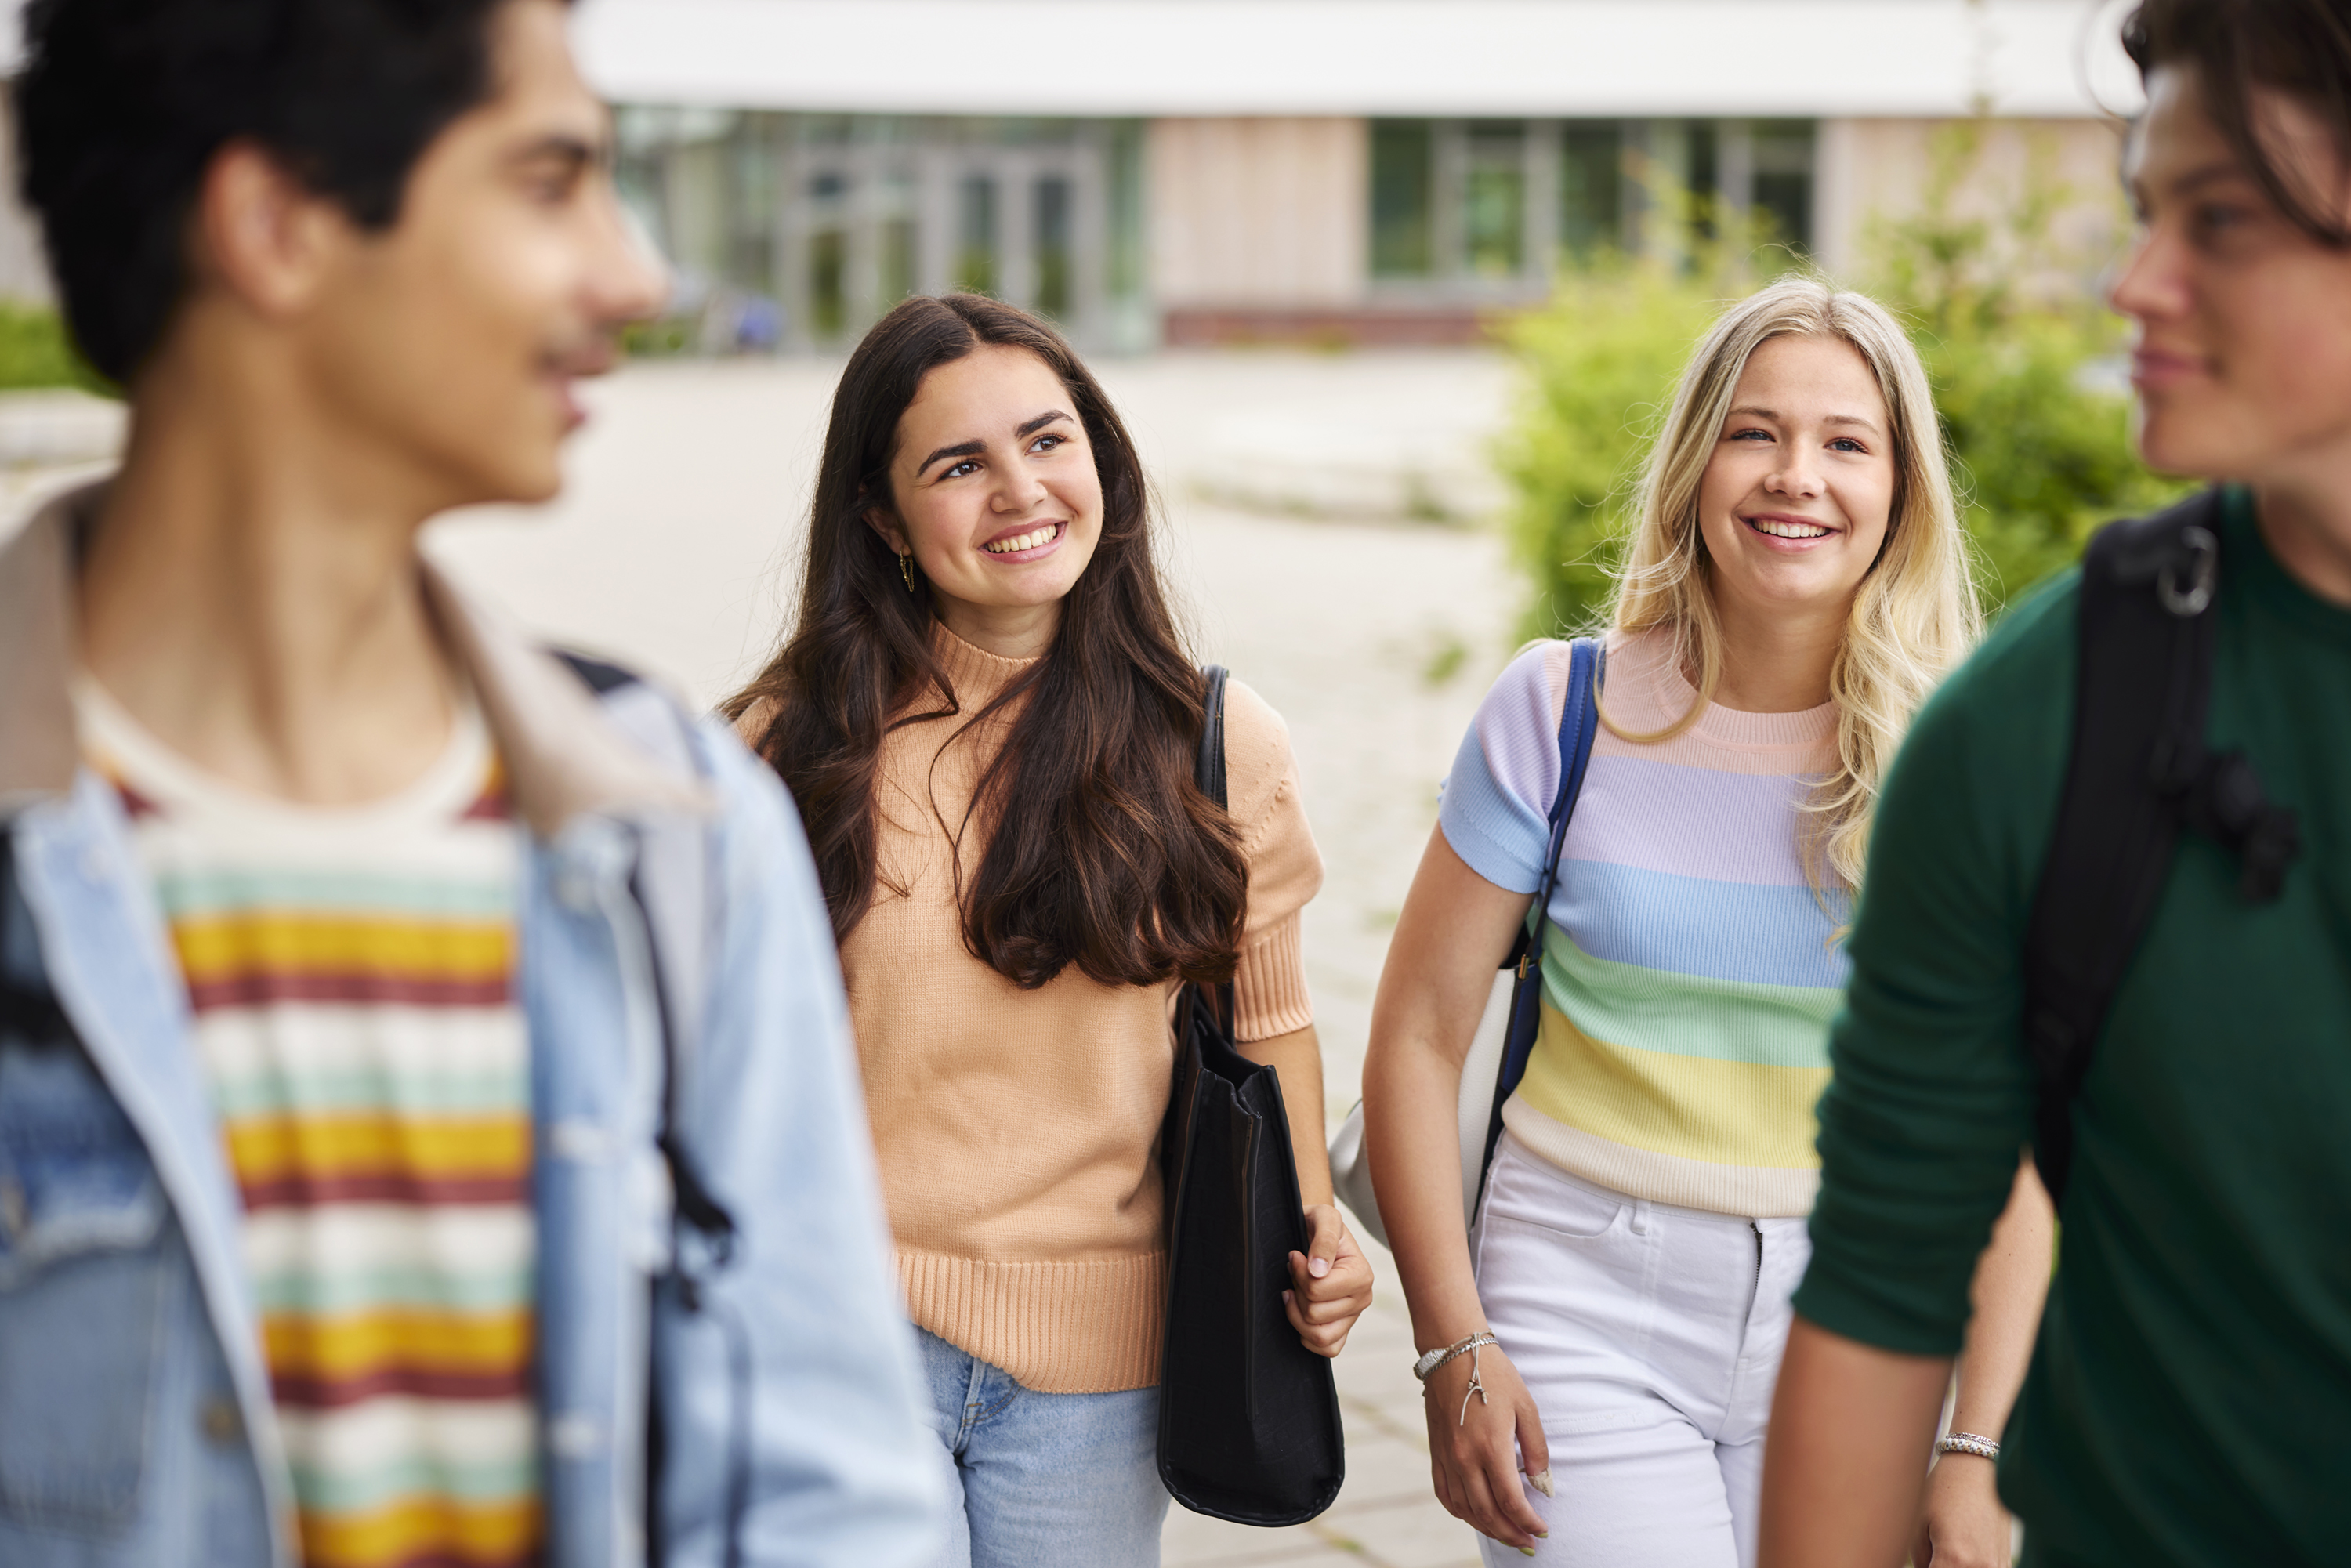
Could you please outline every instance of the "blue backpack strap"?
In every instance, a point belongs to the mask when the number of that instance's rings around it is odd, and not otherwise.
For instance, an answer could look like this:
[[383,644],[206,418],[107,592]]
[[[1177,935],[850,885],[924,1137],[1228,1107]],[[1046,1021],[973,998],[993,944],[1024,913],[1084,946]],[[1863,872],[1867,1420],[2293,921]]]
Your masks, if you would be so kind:
[[[678,1126],[677,1103],[706,1010],[709,962],[716,946],[715,891],[722,878],[712,862],[717,841],[705,822],[650,820],[637,824],[639,855],[629,883],[652,950],[664,1065],[661,1118],[656,1145],[672,1181],[674,1233],[689,1228],[703,1239],[714,1271],[732,1263],[737,1235],[735,1217],[711,1191]],[[687,713],[630,669],[577,653],[549,649],[594,694],[605,716],[652,757],[683,777],[701,777],[705,771]],[[711,1313],[726,1339],[729,1369],[729,1423],[722,1564],[733,1568],[741,1563],[750,1485],[751,1346],[747,1327],[736,1312]],[[659,1509],[668,1453],[660,1402],[651,1378],[647,1381],[643,1495],[645,1562],[658,1568],[668,1559],[668,1545]],[[699,1316],[713,1303],[703,1288],[710,1274],[687,1265],[684,1249],[674,1244],[669,1267],[651,1282],[655,1303],[667,1285],[688,1314]]]
[[1502,1064],[1496,1086],[1484,1151],[1484,1168],[1489,1169],[1502,1128],[1502,1107],[1523,1078],[1540,1025],[1543,939],[1565,837],[1583,782],[1599,726],[1598,691],[1604,670],[1604,650],[1597,638],[1578,638],[1572,643],[1569,675],[1558,737],[1561,764],[1559,790],[1549,815],[1551,834],[1523,952],[1520,959]]

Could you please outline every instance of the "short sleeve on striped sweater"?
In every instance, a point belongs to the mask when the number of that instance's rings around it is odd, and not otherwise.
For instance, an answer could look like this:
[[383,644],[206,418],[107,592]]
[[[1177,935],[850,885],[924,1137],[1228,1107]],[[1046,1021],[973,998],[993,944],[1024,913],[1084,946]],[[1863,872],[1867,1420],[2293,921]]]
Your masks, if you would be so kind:
[[1510,892],[1532,894],[1540,884],[1549,842],[1549,811],[1559,787],[1560,763],[1557,735],[1571,645],[1562,642],[1543,642],[1526,649],[1503,671],[1479,706],[1443,788],[1439,821],[1448,844],[1479,876]]

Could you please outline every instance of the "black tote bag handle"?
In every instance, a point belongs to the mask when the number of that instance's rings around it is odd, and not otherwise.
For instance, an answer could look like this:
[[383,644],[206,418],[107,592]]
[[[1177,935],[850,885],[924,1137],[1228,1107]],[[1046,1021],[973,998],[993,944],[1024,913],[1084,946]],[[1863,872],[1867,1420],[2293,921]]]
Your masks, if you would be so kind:
[[[1329,1509],[1343,1481],[1343,1437],[1331,1363],[1302,1345],[1280,1300],[1289,1254],[1309,1245],[1289,1127],[1277,1073],[1242,1055],[1234,1039],[1234,987],[1186,984],[1176,1008],[1175,1080],[1161,1144],[1169,1228],[1168,1289],[1163,1345],[1157,1468],[1169,1495],[1188,1510],[1240,1523],[1274,1528],[1305,1522]],[[1226,670],[1210,666],[1196,782],[1219,807],[1227,804],[1223,722]]]

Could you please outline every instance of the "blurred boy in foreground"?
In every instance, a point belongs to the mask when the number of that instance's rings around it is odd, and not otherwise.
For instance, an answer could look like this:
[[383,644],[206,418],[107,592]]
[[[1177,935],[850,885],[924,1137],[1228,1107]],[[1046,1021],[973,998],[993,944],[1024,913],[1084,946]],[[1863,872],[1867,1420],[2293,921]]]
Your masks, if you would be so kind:
[[[1761,1561],[1769,1568],[1890,1568],[1902,1559],[1976,1257],[2028,1139],[2062,1198],[2062,1256],[2027,1382],[2005,1433],[1984,1434],[2033,1565],[2342,1563],[2351,1525],[2340,1448],[2351,1420],[2351,863],[2342,850],[2351,797],[2351,7],[2337,0],[2147,0],[2125,34],[2149,91],[2125,166],[2142,234],[2110,297],[2138,327],[2133,366],[2147,462],[2220,487],[2115,538],[2162,543],[2161,557],[2094,548],[2089,567],[2019,607],[1923,711],[1886,787],[1852,947],[1855,977],[1832,1042],[1836,1078],[1821,1103],[1823,1179],[1767,1454]],[[2179,828],[2168,859],[2121,856],[2112,883],[2153,877],[2143,926],[2101,933],[2120,982],[2086,1029],[2059,1003],[2084,991],[2043,956],[2082,932],[2033,920],[2047,868],[2138,813]],[[2065,786],[2132,703],[2164,694],[2175,729],[2158,730],[2099,801]],[[2202,659],[2113,664],[2099,638],[2165,622],[2204,623]],[[2095,1046],[2077,1091],[2035,1130],[2035,1055],[2064,1040]],[[2207,670],[2203,722],[2184,719],[2182,667]],[[2080,668],[2118,673],[2095,704],[2075,701]],[[2097,902],[2101,889],[2070,877],[2060,890]]]
[[16,94],[26,177],[77,342],[129,395],[131,437],[119,475],[52,501],[0,551],[0,1561],[14,1564],[719,1563],[899,1564],[928,1558],[935,1499],[916,1446],[911,1348],[887,1269],[829,922],[783,793],[733,740],[611,666],[564,663],[526,643],[422,562],[419,529],[454,506],[551,497],[580,378],[608,368],[618,327],[657,306],[663,279],[626,230],[611,183],[609,117],[577,76],[556,0],[34,0]]

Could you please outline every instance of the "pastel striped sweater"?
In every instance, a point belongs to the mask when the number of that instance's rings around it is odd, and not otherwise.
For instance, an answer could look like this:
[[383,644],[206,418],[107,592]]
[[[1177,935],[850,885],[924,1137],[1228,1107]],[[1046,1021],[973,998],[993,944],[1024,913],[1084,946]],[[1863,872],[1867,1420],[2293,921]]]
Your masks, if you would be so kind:
[[[1603,727],[1565,842],[1543,951],[1543,1022],[1524,1081],[1504,1109],[1505,1126],[1530,1150],[1570,1174],[1639,1198],[1759,1218],[1808,1214],[1818,1182],[1813,1106],[1829,1076],[1824,1034],[1846,978],[1847,961],[1836,940],[1850,902],[1842,889],[1815,891],[1799,847],[1810,823],[1801,807],[1813,783],[1834,768],[1833,706],[1789,714],[1744,714],[1712,704],[1692,729],[1663,744],[1641,745]],[[1483,701],[1445,789],[1440,821],[1449,846],[1483,878],[1515,893],[1537,891],[1560,770],[1557,738],[1569,662],[1567,643],[1550,642],[1522,653]],[[1611,639],[1603,709],[1618,730],[1655,734],[1685,713],[1695,695],[1655,632]]]
[[309,1568],[480,1568],[536,1561],[540,1534],[533,1361],[535,1244],[528,1040],[512,989],[523,848],[484,722],[466,706],[449,749],[424,779],[392,799],[354,809],[317,809],[252,796],[196,771],[85,679],[75,693],[86,748],[121,796],[186,983],[193,1035],[243,1207],[242,1243],[295,1490],[303,1559]]

